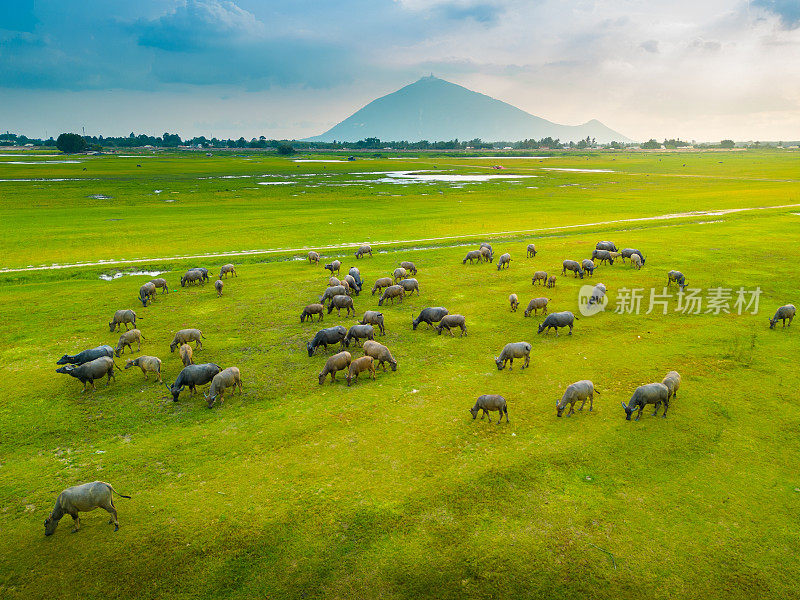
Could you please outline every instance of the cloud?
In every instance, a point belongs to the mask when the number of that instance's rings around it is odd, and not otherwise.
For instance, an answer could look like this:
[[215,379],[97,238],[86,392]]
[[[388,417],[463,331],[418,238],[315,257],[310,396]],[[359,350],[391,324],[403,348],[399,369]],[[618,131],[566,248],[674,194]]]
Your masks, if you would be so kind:
[[722,48],[722,44],[718,41],[714,40],[704,40],[699,38],[692,41],[690,45],[692,48],[705,51],[714,52],[718,51]]
[[753,6],[764,8],[768,11],[779,16],[782,23],[788,28],[794,29],[800,26],[800,2],[797,0],[753,0]]
[[266,26],[254,14],[242,9],[233,2],[213,0],[187,0],[185,4],[177,6],[173,11],[153,20],[140,21],[136,26],[139,30],[138,41],[140,45],[168,51],[197,51],[212,46],[251,42],[263,38],[266,33]]
[[487,3],[471,3],[450,2],[439,5],[436,9],[446,18],[452,20],[471,20],[486,25],[496,23],[504,11],[503,7]]
[[155,19],[137,22],[134,28],[138,31],[139,46],[153,49],[155,56],[152,66],[152,75],[163,84],[220,85],[243,86],[247,90],[267,89],[273,86],[294,85],[322,88],[347,81],[352,77],[352,68],[355,62],[347,48],[303,35],[269,36],[270,29],[252,13],[241,8],[233,2],[213,0],[189,0],[172,11]]
[[347,51],[320,43],[284,39],[280,40],[263,40],[253,43],[244,43],[228,46],[221,54],[219,43],[214,48],[193,50],[193,60],[187,60],[185,54],[180,52],[159,52],[151,71],[154,78],[163,84],[222,85],[240,86],[250,91],[274,87],[298,85],[318,89],[348,82],[353,78],[352,62],[347,55]]
[[[800,121],[800,4],[795,0],[641,0],[603,3],[592,0],[365,0],[266,2],[259,0],[139,0],[132,2],[40,0],[0,0],[0,92],[34,90],[29,97],[53,97],[46,90],[91,91],[99,96],[111,89],[142,99],[152,93],[152,105],[177,102],[170,115],[180,121],[189,96],[193,97],[194,124],[205,111],[236,111],[227,122],[243,122],[241,134],[248,137],[247,124],[263,118],[256,104],[211,103],[210,96],[265,98],[263,112],[289,123],[300,123],[309,113],[315,122],[333,124],[366,103],[432,71],[437,75],[558,122],[575,123],[597,118],[633,137],[702,137],[707,123],[732,123],[725,137],[734,136],[750,122],[767,123],[771,113],[779,124]],[[13,126],[14,115],[0,99],[4,120]],[[120,102],[96,105],[121,113]],[[50,110],[55,114],[65,110],[55,101]],[[305,130],[299,136],[320,133]]]
[[659,44],[657,40],[647,40],[639,44],[639,47],[650,53],[658,54],[659,50]]

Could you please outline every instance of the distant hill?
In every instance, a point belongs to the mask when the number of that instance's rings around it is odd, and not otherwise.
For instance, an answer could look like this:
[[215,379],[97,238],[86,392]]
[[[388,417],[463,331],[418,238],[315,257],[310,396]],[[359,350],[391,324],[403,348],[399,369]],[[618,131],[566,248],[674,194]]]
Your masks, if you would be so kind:
[[598,143],[627,142],[631,140],[594,119],[577,126],[561,125],[530,114],[509,104],[438,78],[432,76],[425,77],[394,92],[371,102],[346,119],[324,133],[306,140],[313,141],[330,142],[334,140],[351,142],[371,137],[387,141],[440,141],[481,139],[485,141],[515,141],[550,137],[564,141],[578,141],[587,137],[595,138]]

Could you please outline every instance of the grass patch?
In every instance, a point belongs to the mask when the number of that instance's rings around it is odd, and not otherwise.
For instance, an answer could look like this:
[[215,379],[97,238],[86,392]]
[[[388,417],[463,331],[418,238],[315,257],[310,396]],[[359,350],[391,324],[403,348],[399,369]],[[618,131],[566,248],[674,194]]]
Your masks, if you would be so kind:
[[[319,328],[356,321],[326,314],[323,324],[299,323],[300,310],[323,292],[328,272],[285,254],[232,260],[174,259],[129,267],[162,271],[173,288],[146,308],[135,305],[139,286],[151,277],[128,275],[106,282],[97,277],[115,266],[0,274],[3,285],[0,358],[5,369],[0,417],[0,498],[5,542],[0,548],[0,591],[9,598],[386,597],[740,598],[792,596],[799,532],[792,526],[800,504],[797,468],[799,416],[790,407],[798,385],[795,328],[769,330],[766,316],[797,297],[796,279],[785,266],[797,263],[798,218],[781,208],[673,221],[637,222],[491,240],[497,253],[512,252],[511,268],[498,273],[494,265],[461,265],[467,247],[444,242],[421,250],[396,245],[359,262],[343,249],[344,267],[359,266],[367,291],[354,299],[359,316],[378,305],[368,289],[402,260],[415,261],[422,294],[382,308],[388,332],[378,338],[397,357],[399,368],[356,383],[317,384],[317,374],[332,351],[309,358],[304,345]],[[320,182],[348,183],[356,172],[409,168],[481,172],[479,161],[391,161],[380,159],[322,166],[263,157],[201,157],[176,154],[140,161],[103,156],[80,165],[51,165],[47,177],[91,176],[93,182],[0,183],[4,265],[168,256],[262,247],[283,248],[358,240],[400,240],[602,221],[696,210],[789,204],[799,193],[785,155],[747,152],[726,154],[561,156],[546,160],[547,167],[615,169],[615,173],[542,172],[540,162],[515,160],[509,171],[542,175],[523,184],[489,182],[471,185],[369,183],[335,188]],[[115,309],[136,309],[145,338],[141,352],[161,357],[165,382],[174,380],[182,365],[168,347],[175,330],[198,326],[207,338],[194,360],[240,367],[244,388],[210,411],[200,396],[169,400],[165,389],[131,368],[87,395],[76,380],[54,373],[59,356],[119,339],[106,326]],[[622,288],[662,289],[672,268],[685,272],[690,287],[761,288],[759,314],[681,314],[672,300],[667,314],[614,314]],[[47,539],[41,525],[62,488],[99,478],[134,498],[117,500],[121,527],[116,535],[98,511],[83,515],[81,532],[71,536],[69,518]],[[539,318],[510,312],[506,298],[515,291],[524,307],[533,296],[549,296],[551,309],[576,311],[580,284],[602,282],[608,287],[611,311],[576,321],[574,336],[536,335]],[[587,258],[599,237],[642,250],[648,260],[641,272],[616,262],[583,281],[559,275],[563,258]],[[645,413],[639,423],[625,422],[623,408],[636,386],[660,379],[674,368],[684,380],[666,420]],[[444,306],[467,317],[468,337],[438,336],[423,325],[413,332],[410,319],[426,306]],[[240,277],[227,280],[220,299],[211,286],[180,288],[177,281],[185,268],[200,263],[213,270],[235,261]],[[586,377],[600,392],[592,410],[557,419],[554,406],[568,384]],[[510,425],[472,421],[467,410],[482,393],[502,393],[509,401]],[[533,343],[530,369],[497,372],[493,359],[507,342],[523,340]],[[247,178],[219,178],[252,174],[309,179],[312,185],[258,186]],[[535,269],[558,274],[555,290],[530,287]],[[0,164],[3,178],[26,176],[25,167]],[[540,253],[525,259],[530,240]],[[96,193],[112,196],[114,201],[90,199]],[[162,202],[171,190],[180,200]]]

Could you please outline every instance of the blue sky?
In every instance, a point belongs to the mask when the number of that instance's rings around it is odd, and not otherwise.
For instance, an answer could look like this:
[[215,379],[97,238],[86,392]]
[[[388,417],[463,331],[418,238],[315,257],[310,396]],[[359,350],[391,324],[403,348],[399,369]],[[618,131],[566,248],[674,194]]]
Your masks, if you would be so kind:
[[616,0],[357,0],[280,2],[247,0],[0,0],[0,128],[38,136],[69,130],[120,136],[132,131],[225,137],[303,137],[320,133],[365,104],[430,72],[558,123],[575,124],[596,118],[632,138],[737,139],[800,139],[800,2],[796,0]]

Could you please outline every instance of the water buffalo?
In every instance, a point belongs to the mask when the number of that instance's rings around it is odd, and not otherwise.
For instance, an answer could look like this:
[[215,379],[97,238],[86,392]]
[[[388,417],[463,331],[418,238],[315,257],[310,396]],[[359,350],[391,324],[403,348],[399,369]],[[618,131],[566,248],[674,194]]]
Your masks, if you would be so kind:
[[93,392],[95,389],[94,381],[108,375],[108,385],[112,377],[115,379],[114,368],[121,370],[116,364],[113,359],[107,356],[102,356],[94,360],[80,365],[65,365],[56,370],[57,373],[70,375],[80,381],[85,385],[81,393],[85,392],[87,383],[91,384]]
[[57,361],[57,365],[70,364],[80,365],[104,356],[113,357],[114,351],[112,347],[107,345],[103,345],[90,349],[84,350],[75,355],[64,355]]
[[172,386],[166,386],[172,395],[173,401],[177,402],[179,395],[187,385],[190,389],[190,394],[194,394],[196,386],[207,384],[213,380],[214,376],[218,374],[221,370],[219,366],[213,363],[205,363],[203,364],[191,364],[182,369]]
[[319,331],[310,342],[307,343],[307,349],[309,357],[313,356],[315,351],[319,346],[323,346],[327,350],[328,345],[341,344],[343,351],[345,347],[343,342],[349,330],[342,326],[334,326],[336,327],[327,328]]
[[568,311],[562,311],[564,312],[552,313],[547,316],[545,320],[539,325],[537,333],[541,333],[544,331],[549,331],[551,328],[556,330],[556,335],[558,335],[558,329],[564,327],[570,327],[569,335],[572,335],[573,325],[573,321],[578,318]]

